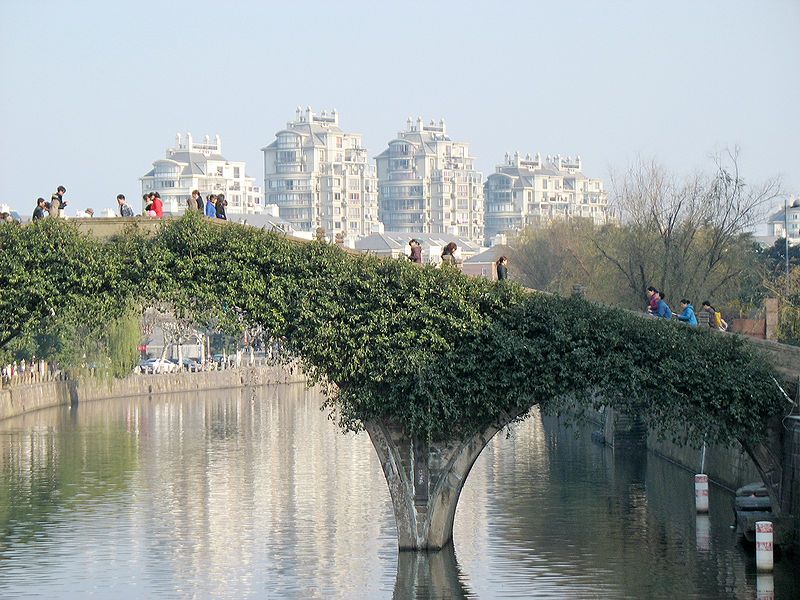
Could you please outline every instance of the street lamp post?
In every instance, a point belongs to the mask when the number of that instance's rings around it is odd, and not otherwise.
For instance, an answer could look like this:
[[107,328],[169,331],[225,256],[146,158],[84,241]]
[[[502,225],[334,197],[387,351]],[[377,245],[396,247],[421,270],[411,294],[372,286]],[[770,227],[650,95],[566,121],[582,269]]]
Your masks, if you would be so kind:
[[785,241],[785,272],[786,278],[785,291],[787,298],[789,291],[789,241],[788,218],[788,195],[785,195],[784,225]]

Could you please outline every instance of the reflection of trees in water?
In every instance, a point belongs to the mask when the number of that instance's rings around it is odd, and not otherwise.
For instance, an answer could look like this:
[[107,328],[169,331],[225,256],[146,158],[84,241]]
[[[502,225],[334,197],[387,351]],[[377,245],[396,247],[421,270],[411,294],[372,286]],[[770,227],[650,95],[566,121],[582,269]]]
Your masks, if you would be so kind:
[[126,490],[130,481],[130,474],[137,468],[137,439],[125,425],[116,420],[106,419],[107,414],[102,411],[94,411],[93,416],[78,429],[76,416],[77,408],[69,410],[57,409],[42,411],[0,423],[0,452],[2,456],[0,471],[0,552],[5,551],[10,542],[27,544],[47,529],[53,521],[52,515],[61,510],[89,504],[99,497]]

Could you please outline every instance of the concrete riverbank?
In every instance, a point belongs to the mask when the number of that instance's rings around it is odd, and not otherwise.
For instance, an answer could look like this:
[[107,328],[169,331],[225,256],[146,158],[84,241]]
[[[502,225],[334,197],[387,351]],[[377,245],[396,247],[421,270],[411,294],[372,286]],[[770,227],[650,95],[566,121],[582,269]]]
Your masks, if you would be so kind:
[[256,366],[216,371],[171,373],[152,375],[135,374],[123,379],[99,379],[85,378],[74,380],[61,380],[15,385],[0,389],[0,420],[10,418],[44,408],[97,400],[136,396],[237,388],[248,385],[257,385],[304,382],[305,378],[297,368],[290,369],[280,366]]

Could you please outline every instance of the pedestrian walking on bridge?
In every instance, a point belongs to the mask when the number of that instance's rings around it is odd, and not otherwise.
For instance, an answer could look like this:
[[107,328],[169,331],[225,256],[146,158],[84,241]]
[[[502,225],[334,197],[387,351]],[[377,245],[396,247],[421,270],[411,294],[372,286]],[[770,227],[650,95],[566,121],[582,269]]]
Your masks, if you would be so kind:
[[37,199],[37,205],[33,212],[32,219],[34,221],[39,220],[45,218],[46,214],[45,215],[46,207],[46,202],[44,198],[41,197]]
[[442,266],[448,265],[446,266],[457,267],[458,265],[457,260],[454,255],[457,249],[457,244],[454,242],[449,242],[444,248],[441,255]]
[[497,277],[498,281],[506,280],[508,277],[508,270],[507,268],[508,260],[506,256],[500,256],[496,263],[496,267]]
[[204,215],[207,217],[216,218],[216,197],[214,194],[210,194],[207,198]]
[[68,202],[63,197],[66,192],[66,188],[63,186],[58,186],[57,190],[51,197],[49,213],[50,217],[59,217],[62,210],[64,210]]
[[422,249],[420,244],[417,239],[412,239],[409,241],[410,251],[409,260],[417,264],[422,264]]
[[116,198],[118,203],[121,217],[133,217],[134,215],[132,208],[127,204],[125,196],[122,194],[118,194]]
[[680,304],[682,311],[680,314],[672,313],[676,318],[682,322],[688,323],[691,326],[697,326],[698,322],[691,301],[687,299],[681,299]]
[[657,298],[657,308],[654,314],[657,318],[661,318],[671,320],[673,312],[665,300],[663,293],[657,290],[656,290],[653,296]]

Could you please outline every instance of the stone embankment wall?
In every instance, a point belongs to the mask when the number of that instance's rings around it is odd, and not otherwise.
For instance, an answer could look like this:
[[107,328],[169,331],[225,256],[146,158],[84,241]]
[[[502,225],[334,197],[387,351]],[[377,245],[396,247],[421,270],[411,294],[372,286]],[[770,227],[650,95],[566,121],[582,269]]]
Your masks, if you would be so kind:
[[[606,408],[603,412],[589,411],[588,419],[603,428],[603,442],[617,449],[645,448],[666,459],[675,463],[693,473],[705,472],[712,481],[733,491],[746,484],[761,480],[761,476],[750,458],[741,446],[725,447],[712,445],[706,447],[705,460],[701,449],[678,445],[666,439],[659,440],[657,435],[651,432],[637,419]],[[705,467],[701,471],[701,463]]]
[[176,373],[153,375],[132,375],[123,379],[84,379],[68,381],[53,381],[25,384],[0,389],[0,419],[5,419],[43,408],[95,400],[148,395],[236,388],[248,385],[255,385],[306,382],[298,368],[288,369],[278,366],[273,367],[259,366],[217,371]]
[[751,483],[761,481],[761,475],[741,445],[737,443],[732,447],[727,447],[712,445],[706,447],[705,454],[705,460],[703,460],[703,450],[687,446],[680,446],[668,440],[659,440],[655,434],[649,433],[647,440],[647,448],[660,456],[677,464],[693,473],[704,473],[708,475],[710,480],[717,484],[734,491],[741,486]]
[[[644,447],[658,455],[677,464],[692,473],[706,473],[710,480],[733,491],[744,485],[762,480],[760,473],[743,448],[738,444],[732,447],[707,446],[704,461],[702,450],[676,444],[668,440],[659,440],[655,434],[644,432],[642,426],[634,419],[607,409],[602,412],[589,411],[587,418],[602,428],[604,443],[621,450]],[[795,547],[800,550],[800,416],[788,416],[783,421],[782,487],[789,493],[789,511],[793,518]]]
[[790,494],[790,512],[794,516],[795,532],[794,540],[796,549],[800,552],[800,417],[790,417],[784,420],[784,443],[783,478],[782,485]]

